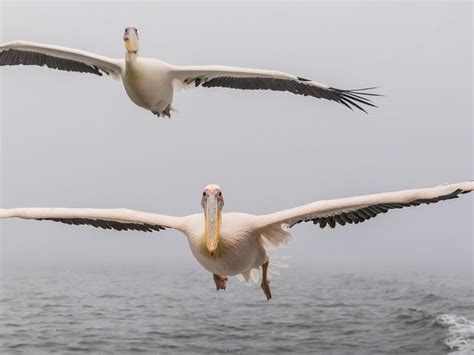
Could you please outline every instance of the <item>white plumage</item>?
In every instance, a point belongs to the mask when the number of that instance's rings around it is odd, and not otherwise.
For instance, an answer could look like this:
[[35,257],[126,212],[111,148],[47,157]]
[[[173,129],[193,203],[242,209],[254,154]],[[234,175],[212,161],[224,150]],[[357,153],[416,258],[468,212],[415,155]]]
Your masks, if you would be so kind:
[[[321,228],[360,223],[393,209],[429,204],[456,198],[474,190],[474,181],[434,187],[314,202],[306,205],[266,215],[255,215],[240,213],[222,213],[224,201],[220,187],[216,185],[208,185],[204,190],[201,202],[205,214],[197,214],[181,217],[168,216],[125,209],[81,209],[59,208],[32,208],[0,209],[0,218],[10,218],[14,217],[26,219],[49,220],[76,225],[86,224],[105,229],[155,231],[171,228],[178,230],[186,235],[193,255],[202,266],[217,277],[222,277],[238,275],[249,281],[260,267],[264,267],[262,286],[268,299],[271,297],[268,284],[264,284],[266,280],[266,268],[269,260],[266,252],[269,246],[276,247],[287,242],[291,236],[288,229],[301,222],[312,222]],[[207,203],[211,199],[216,199],[217,203],[210,210]],[[225,288],[225,282],[217,279],[216,284],[218,288]],[[213,242],[211,237],[214,233],[219,237]]]
[[29,65],[46,66],[53,69],[93,74],[101,76],[105,74],[117,78],[121,78],[126,91],[129,97],[135,104],[148,110],[160,117],[165,116],[170,117],[172,109],[173,96],[175,89],[183,87],[218,87],[251,90],[262,90],[285,91],[300,95],[308,96],[335,101],[349,108],[356,108],[365,112],[364,106],[375,106],[369,98],[377,95],[368,91],[374,88],[368,88],[352,90],[343,90],[331,87],[314,81],[277,71],[221,66],[180,66],[169,64],[158,59],[144,58],[138,55],[139,47],[138,30],[133,27],[126,27],[124,35],[126,51],[124,59],[115,59],[75,49],[51,45],[21,41],[14,41],[0,45],[0,66],[19,65]]

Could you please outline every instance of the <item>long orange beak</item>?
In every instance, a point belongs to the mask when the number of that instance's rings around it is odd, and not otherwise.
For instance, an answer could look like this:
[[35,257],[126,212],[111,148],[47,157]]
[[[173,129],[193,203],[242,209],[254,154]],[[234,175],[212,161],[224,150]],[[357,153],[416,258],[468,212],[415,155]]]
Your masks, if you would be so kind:
[[213,256],[216,250],[218,245],[220,228],[221,220],[221,214],[218,206],[218,202],[215,196],[211,194],[208,198],[206,203],[205,214],[205,228],[206,242],[208,250],[211,256]]

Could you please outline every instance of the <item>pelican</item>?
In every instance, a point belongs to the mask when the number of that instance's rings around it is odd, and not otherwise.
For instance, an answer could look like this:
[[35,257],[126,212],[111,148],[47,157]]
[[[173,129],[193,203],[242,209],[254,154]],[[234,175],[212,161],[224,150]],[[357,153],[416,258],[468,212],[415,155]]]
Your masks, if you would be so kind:
[[375,106],[369,98],[377,95],[368,91],[375,88],[367,88],[352,90],[344,90],[335,88],[307,79],[277,71],[242,68],[216,65],[208,66],[181,66],[173,65],[157,59],[146,58],[139,56],[139,37],[137,28],[130,26],[125,29],[123,37],[126,51],[124,59],[115,59],[75,49],[52,45],[21,41],[14,41],[0,45],[0,66],[15,65],[30,65],[45,66],[54,69],[94,74],[100,76],[105,74],[114,78],[121,78],[126,92],[130,99],[137,105],[152,112],[159,117],[171,117],[173,94],[176,89],[184,87],[217,87],[250,90],[262,90],[285,91],[300,95],[335,101],[351,109],[356,108],[366,112],[363,106]]
[[268,247],[277,247],[288,242],[291,237],[289,229],[302,222],[311,222],[321,228],[360,223],[393,209],[429,204],[456,198],[461,195],[474,190],[474,181],[434,187],[368,195],[346,198],[320,201],[266,215],[254,215],[242,213],[223,213],[224,199],[221,188],[215,184],[207,185],[202,192],[201,203],[204,213],[178,217],[125,209],[26,208],[0,209],[0,218],[16,218],[53,221],[74,225],[90,225],[98,228],[120,230],[132,230],[148,232],[160,231],[170,228],[175,229],[186,235],[192,254],[203,267],[212,274],[217,290],[225,290],[229,276],[238,276],[249,283],[261,267],[262,273],[261,287],[268,301],[272,297],[268,279],[269,259],[267,252]]

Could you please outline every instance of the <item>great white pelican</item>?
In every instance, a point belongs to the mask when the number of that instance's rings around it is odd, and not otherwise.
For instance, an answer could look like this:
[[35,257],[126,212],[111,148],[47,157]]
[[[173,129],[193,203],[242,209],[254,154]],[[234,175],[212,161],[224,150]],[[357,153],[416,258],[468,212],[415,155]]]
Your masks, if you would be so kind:
[[270,261],[266,251],[270,247],[276,247],[287,242],[291,237],[289,229],[302,222],[311,222],[321,228],[341,226],[360,223],[394,209],[429,204],[456,198],[474,190],[474,181],[417,189],[314,202],[309,204],[265,215],[254,215],[242,213],[223,213],[224,199],[220,186],[214,184],[206,186],[202,192],[201,203],[204,213],[178,217],[125,209],[26,208],[0,209],[0,218],[16,218],[54,221],[74,225],[89,225],[99,228],[120,230],[135,230],[147,232],[161,231],[170,228],[176,229],[186,235],[193,255],[202,266],[212,274],[217,290],[225,289],[229,276],[239,276],[244,278],[248,283],[251,279],[251,274],[262,269],[261,287],[268,301],[272,297],[267,274]]
[[378,95],[370,92],[371,88],[348,90],[337,89],[308,79],[277,71],[243,68],[217,65],[205,66],[183,66],[173,65],[157,59],[146,58],[139,56],[139,37],[137,28],[130,26],[125,29],[123,37],[126,51],[124,59],[115,59],[75,49],[52,45],[21,41],[14,41],[0,45],[0,66],[25,65],[45,66],[54,69],[94,74],[100,76],[104,74],[116,78],[121,78],[126,91],[130,99],[137,105],[150,111],[159,117],[171,116],[173,96],[175,89],[183,87],[217,87],[250,90],[263,90],[284,91],[296,94],[335,101],[349,108],[356,108],[365,112],[364,106],[376,106],[371,102],[370,97]]

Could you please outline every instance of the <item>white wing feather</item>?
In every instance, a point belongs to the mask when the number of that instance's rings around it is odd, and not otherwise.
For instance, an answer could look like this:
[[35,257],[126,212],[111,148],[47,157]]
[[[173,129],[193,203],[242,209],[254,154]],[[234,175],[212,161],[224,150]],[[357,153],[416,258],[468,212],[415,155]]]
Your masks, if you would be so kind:
[[[266,230],[285,224],[291,227],[296,224],[302,222],[312,221],[316,223],[318,218],[321,221],[328,218],[366,209],[371,208],[369,217],[364,211],[364,220],[369,219],[378,213],[383,213],[392,208],[399,208],[417,205],[427,203],[433,203],[444,200],[455,198],[460,194],[469,192],[474,190],[474,181],[445,185],[429,188],[416,189],[393,192],[374,194],[348,198],[319,201],[302,206],[266,215],[258,216],[257,222],[265,235]],[[358,224],[362,220],[352,221]],[[327,220],[324,225],[320,224],[321,227],[326,226]],[[344,224],[347,220],[343,220]]]
[[365,112],[364,105],[375,107],[369,98],[380,95],[367,91],[375,88],[368,88],[352,90],[343,90],[328,86],[315,81],[278,71],[259,69],[254,69],[215,65],[213,66],[173,66],[170,72],[174,89],[189,86],[215,87],[248,90],[266,90],[290,92],[297,95],[310,96],[321,99],[331,100],[339,103],[351,109],[356,108]]
[[[237,67],[217,65],[210,65],[208,66],[173,66],[173,69],[171,73],[174,78],[182,82],[191,77],[204,77],[210,79],[218,77],[252,77],[275,78],[291,80],[298,80],[298,77],[290,74],[278,71]],[[324,88],[328,88],[328,86],[316,82],[312,82]]]
[[[125,64],[123,59],[115,59],[99,55],[76,49],[52,45],[23,41],[13,41],[0,45],[0,53],[10,50],[39,53],[47,56],[79,62],[87,65],[99,68],[101,71],[111,75],[116,78],[120,76],[123,70]],[[2,65],[18,65],[16,64],[7,64]]]
[[[147,226],[156,227],[159,229],[172,228],[182,231],[184,227],[185,221],[183,217],[176,217],[151,213],[142,212],[128,209],[97,209],[75,208],[17,208],[13,209],[0,209],[0,218],[14,218],[44,220],[51,220],[71,224],[88,224],[93,225],[94,221],[99,223],[104,222],[107,228],[107,222],[117,222],[126,226],[138,225],[138,228],[127,228],[130,229],[140,230],[140,225],[144,226],[145,230]],[[117,228],[111,227],[107,229],[116,229]],[[99,225],[103,229],[104,227]]]

